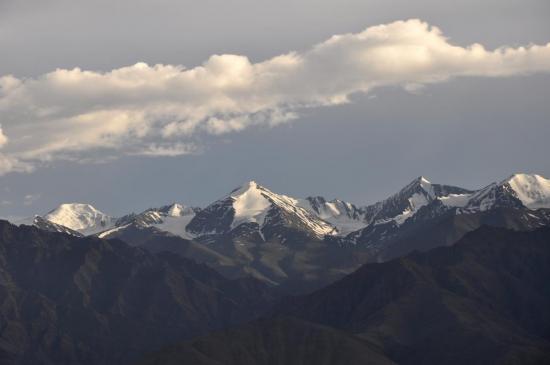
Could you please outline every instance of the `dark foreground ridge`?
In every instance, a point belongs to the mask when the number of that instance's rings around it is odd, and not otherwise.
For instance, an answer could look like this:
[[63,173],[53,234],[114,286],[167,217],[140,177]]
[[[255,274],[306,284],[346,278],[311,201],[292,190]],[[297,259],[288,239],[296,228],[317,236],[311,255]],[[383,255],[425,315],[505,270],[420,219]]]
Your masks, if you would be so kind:
[[0,364],[19,365],[81,364],[85,365],[142,364],[246,365],[251,364],[287,365],[376,364],[546,364],[550,356],[550,227],[524,232],[484,226],[468,234],[454,246],[442,247],[377,264],[368,264],[333,284],[309,294],[280,300],[272,288],[253,278],[229,280],[206,266],[170,253],[153,254],[142,248],[132,247],[121,241],[48,232],[29,226],[18,227],[0,220]]
[[172,254],[154,255],[143,249],[131,247],[118,240],[105,241],[95,237],[80,238],[65,234],[48,232],[29,226],[17,227],[0,220],[0,364],[103,364],[107,365],[132,363],[141,357],[143,353],[154,350],[166,345],[255,318],[272,298],[270,289],[255,279],[228,280],[209,268]]
[[396,364],[383,355],[380,348],[366,340],[326,326],[306,322],[295,318],[285,317],[279,317],[271,320],[258,320],[234,330],[220,332],[189,342],[178,345],[148,356],[140,365],[177,365],[182,364],[205,365],[235,364],[244,365],[272,364],[299,365],[311,364],[322,365],[368,364],[377,365]]
[[271,364],[373,364],[394,362],[405,364],[546,364],[550,361],[550,228],[545,228],[532,232],[515,232],[504,229],[483,227],[465,236],[456,246],[439,248],[426,253],[417,253],[381,264],[369,264],[336,283],[309,295],[287,299],[269,319],[258,321],[234,330],[214,334],[152,354],[142,364],[148,365],[189,363],[203,365]]

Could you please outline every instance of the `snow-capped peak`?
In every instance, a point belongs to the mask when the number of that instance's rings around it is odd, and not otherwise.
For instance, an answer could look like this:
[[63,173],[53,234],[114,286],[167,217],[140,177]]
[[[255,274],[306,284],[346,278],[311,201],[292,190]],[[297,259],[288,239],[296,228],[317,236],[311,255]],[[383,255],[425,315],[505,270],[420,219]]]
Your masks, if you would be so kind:
[[235,197],[245,193],[249,190],[257,190],[264,187],[262,187],[256,182],[257,181],[251,180],[234,189],[229,195]]
[[271,206],[271,202],[266,198],[266,194],[272,193],[268,190],[260,186],[254,181],[250,181],[234,191],[229,195],[234,199],[233,208],[235,212],[232,227],[235,227],[244,222],[252,222],[262,224],[268,210]]
[[483,211],[498,207],[504,207],[519,208],[524,207],[535,210],[541,208],[546,208],[550,209],[550,180],[538,175],[532,174],[515,174],[499,183],[493,183],[482,189],[474,193],[465,207],[466,211]]
[[97,233],[110,227],[114,222],[113,218],[95,208],[91,204],[75,203],[65,203],[45,215],[44,218],[51,222],[64,226],[86,235]]
[[[385,200],[364,208],[366,222],[376,224],[394,222],[398,225],[400,225],[413,216],[423,207],[430,204],[436,200],[440,200],[446,205],[458,204],[460,200],[465,200],[465,194],[471,193],[470,191],[453,186],[431,183],[425,176],[420,176],[412,181],[397,193]],[[453,199],[441,199],[444,197],[450,197]],[[466,204],[464,201],[460,204]]]
[[300,206],[300,200],[288,196],[275,193],[253,181],[249,181],[233,191],[227,196],[213,203],[196,215],[186,229],[191,233],[197,235],[219,234],[228,232],[245,223],[257,224],[261,235],[265,226],[296,225],[319,237],[337,232],[334,227],[306,209]]
[[431,182],[423,176],[420,176],[417,180],[423,190],[430,194],[433,194],[433,190]]
[[500,184],[508,184],[513,190],[516,196],[522,203],[526,207],[530,209],[550,208],[550,180],[547,179],[539,175],[519,173],[511,176]]
[[435,198],[434,187],[425,177],[421,176],[412,181],[397,193],[387,199],[366,208],[367,214],[367,219],[376,223],[385,223],[392,221],[399,225],[412,216],[422,207],[430,203]]
[[174,204],[168,206],[165,208],[165,212],[166,216],[173,217],[179,217],[191,214],[194,214],[194,209],[190,207],[188,207],[178,203],[172,203]]
[[18,226],[23,225],[33,226],[40,229],[52,232],[57,232],[64,233],[79,237],[83,236],[82,234],[65,226],[57,224],[46,219],[38,215],[35,215],[27,218],[13,223]]
[[433,184],[427,179],[423,175],[414,179],[396,194],[389,198],[390,199],[393,197],[409,197],[415,194],[419,194],[426,195],[430,197],[435,197],[434,188]]

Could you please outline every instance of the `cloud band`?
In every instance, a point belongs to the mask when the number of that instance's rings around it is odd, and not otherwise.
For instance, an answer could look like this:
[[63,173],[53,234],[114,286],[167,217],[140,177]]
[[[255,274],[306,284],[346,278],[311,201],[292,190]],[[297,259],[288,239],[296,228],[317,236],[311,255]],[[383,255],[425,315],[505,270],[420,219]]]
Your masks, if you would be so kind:
[[197,152],[196,138],[202,134],[219,135],[243,130],[251,126],[264,125],[272,126],[296,119],[299,109],[347,103],[351,94],[359,92],[365,93],[377,87],[396,85],[412,91],[420,86],[462,76],[500,77],[550,71],[550,44],[488,50],[479,44],[462,47],[451,44],[439,29],[419,20],[413,19],[370,27],[360,33],[337,35],[303,52],[292,52],[258,63],[251,63],[247,57],[236,55],[214,55],[201,65],[190,69],[176,65],[149,65],[142,63],[105,72],[59,69],[36,78],[19,79],[9,75],[0,78],[0,174],[12,171],[30,171],[38,164],[60,159],[89,160],[93,150],[111,158],[122,155],[175,156]]

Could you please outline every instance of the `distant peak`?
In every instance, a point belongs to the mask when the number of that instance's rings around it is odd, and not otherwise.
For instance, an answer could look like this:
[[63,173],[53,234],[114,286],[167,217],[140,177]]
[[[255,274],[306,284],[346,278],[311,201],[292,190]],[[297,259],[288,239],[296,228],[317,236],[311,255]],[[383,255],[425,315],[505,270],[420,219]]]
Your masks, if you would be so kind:
[[250,190],[264,189],[266,189],[261,186],[255,181],[254,180],[250,180],[239,187],[233,190],[230,195],[234,197],[242,194]]
[[167,212],[168,215],[173,217],[177,217],[182,215],[184,208],[181,204],[175,203],[174,203],[170,205]]
[[195,208],[178,203],[174,203],[161,208],[158,210],[170,217],[180,217],[190,215],[194,215],[196,211],[196,208]]
[[63,203],[58,206],[60,207],[94,207],[90,204],[86,203],[76,203],[72,202],[74,203]]
[[408,191],[411,189],[415,189],[415,190],[419,187],[423,189],[424,191],[429,192],[432,190],[432,185],[430,181],[423,176],[420,176],[416,178],[403,189],[402,191]]
[[535,174],[519,173],[515,173],[508,177],[504,182],[509,182],[514,181],[522,183],[535,183],[538,181],[547,181],[549,180],[540,175]]
[[424,183],[431,183],[428,179],[423,176],[421,176],[417,179],[421,182]]
[[63,203],[53,210],[50,213],[62,211],[80,211],[95,212],[102,213],[96,208],[90,204],[86,203],[76,203],[72,202],[74,203]]
[[521,201],[523,205],[531,209],[546,208],[550,208],[550,180],[547,179],[539,175],[533,174],[517,173],[502,182],[501,185],[507,184],[515,192],[515,196]]
[[84,234],[92,234],[104,229],[111,222],[112,218],[89,204],[83,203],[64,203],[44,216],[45,219],[56,224],[64,226]]

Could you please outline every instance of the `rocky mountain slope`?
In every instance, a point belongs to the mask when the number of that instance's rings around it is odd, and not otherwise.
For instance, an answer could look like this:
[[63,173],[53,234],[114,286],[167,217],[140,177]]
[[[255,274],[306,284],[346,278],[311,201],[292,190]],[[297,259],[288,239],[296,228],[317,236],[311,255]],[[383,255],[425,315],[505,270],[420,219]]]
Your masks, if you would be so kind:
[[281,317],[270,320],[259,320],[243,326],[237,329],[224,331],[189,342],[180,344],[149,355],[139,365],[178,365],[182,364],[205,365],[256,365],[260,364],[281,365],[389,365],[395,363],[381,353],[381,349],[369,341],[335,329],[289,317]]
[[550,292],[547,279],[550,274],[550,228],[546,227],[532,232],[515,232],[504,229],[484,227],[468,234],[454,246],[438,248],[426,253],[417,253],[381,264],[369,264],[338,282],[308,296],[289,299],[277,312],[348,331],[379,344],[389,358],[401,364],[440,363],[450,364],[519,363],[543,363],[550,358]]
[[222,364],[226,365],[249,364],[380,364],[394,362],[400,364],[546,364],[550,358],[550,293],[548,282],[550,271],[550,228],[546,227],[530,232],[516,232],[500,228],[482,227],[468,234],[452,247],[440,247],[425,253],[416,253],[380,264],[368,264],[341,280],[309,295],[287,298],[268,317],[243,326],[170,347],[147,356],[142,364]]
[[271,290],[255,279],[228,280],[206,266],[168,253],[154,255],[145,250],[131,247],[118,240],[103,240],[96,237],[79,238],[61,233],[52,233],[29,226],[18,227],[0,220],[0,364],[130,364],[147,351],[152,351],[168,344],[252,319],[262,312],[275,295]]

